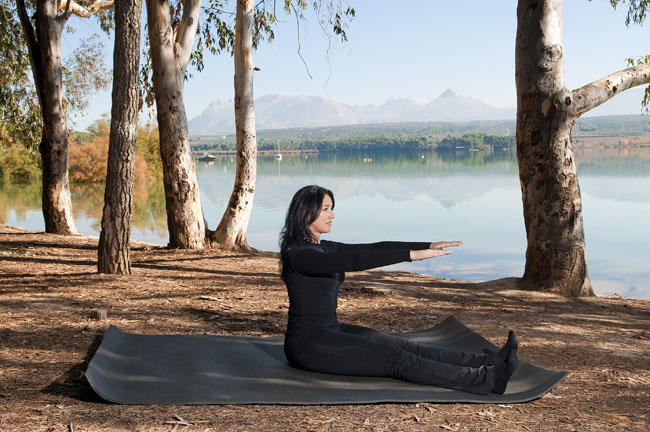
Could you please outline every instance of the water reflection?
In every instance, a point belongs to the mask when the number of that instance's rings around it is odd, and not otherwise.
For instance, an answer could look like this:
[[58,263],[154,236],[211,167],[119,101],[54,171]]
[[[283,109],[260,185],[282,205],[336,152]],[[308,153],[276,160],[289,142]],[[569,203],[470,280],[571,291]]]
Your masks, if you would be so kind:
[[[522,276],[524,263],[525,240],[516,154],[512,151],[479,152],[428,151],[415,153],[285,154],[281,161],[272,156],[259,158],[255,201],[248,233],[250,245],[265,250],[278,250],[277,239],[287,205],[295,191],[306,184],[320,184],[333,189],[337,199],[333,238],[353,242],[364,242],[385,239],[419,240],[460,239],[466,244],[444,259],[398,265],[396,268],[464,280],[485,280],[508,276]],[[617,292],[624,296],[650,299],[650,283],[648,273],[650,230],[646,221],[650,213],[650,148],[607,149],[578,149],[576,155],[583,198],[588,265],[596,293],[606,294]],[[232,190],[236,164],[234,156],[223,156],[210,163],[197,162],[204,215],[209,227],[213,229],[218,225]],[[133,238],[163,245],[167,240],[165,207],[162,181],[136,185],[134,200]],[[40,208],[40,185],[0,185],[0,222],[35,229],[44,229]],[[73,185],[73,206],[79,232],[98,235],[104,192],[103,185]]]
[[[166,243],[167,233],[164,193],[162,181],[147,183],[135,183],[133,194],[132,238],[157,243]],[[23,184],[0,183],[0,223],[21,226],[36,230],[44,230],[41,209],[41,183]],[[71,184],[71,194],[74,218],[80,233],[92,235],[99,235],[105,188],[103,184]]]
[[41,207],[41,184],[16,184],[0,182],[0,223],[5,224],[10,224],[12,220],[25,221],[29,212],[40,211]]

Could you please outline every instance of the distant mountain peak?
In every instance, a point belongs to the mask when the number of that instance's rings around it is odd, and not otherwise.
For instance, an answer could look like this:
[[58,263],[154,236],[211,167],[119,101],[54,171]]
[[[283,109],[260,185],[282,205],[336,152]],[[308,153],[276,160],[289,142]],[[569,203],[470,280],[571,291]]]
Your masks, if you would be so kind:
[[445,98],[457,96],[457,94],[450,89],[446,89],[439,97],[440,98]]
[[[258,130],[294,127],[315,127],[354,124],[390,122],[439,121],[463,121],[511,119],[515,117],[515,108],[495,108],[470,97],[459,96],[448,88],[437,98],[424,105],[420,105],[415,100],[401,98],[391,99],[380,105],[351,106],[319,95],[304,95],[290,96],[274,94],[268,94],[255,100],[255,116]],[[208,106],[201,115],[189,121],[190,133],[233,133],[235,128],[233,100],[225,102],[216,101]]]

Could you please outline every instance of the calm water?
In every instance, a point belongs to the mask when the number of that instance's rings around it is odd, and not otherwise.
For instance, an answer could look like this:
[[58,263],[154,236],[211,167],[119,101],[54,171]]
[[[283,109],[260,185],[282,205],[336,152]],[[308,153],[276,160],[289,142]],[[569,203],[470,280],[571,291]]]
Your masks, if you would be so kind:
[[[444,153],[430,151],[421,153],[285,156],[280,162],[274,158],[259,158],[255,203],[248,232],[249,243],[256,248],[278,251],[277,238],[289,201],[296,190],[306,184],[320,184],[333,190],[336,198],[336,216],[332,232],[326,238],[349,242],[367,242],[387,239],[420,241],[463,240],[464,246],[454,249],[452,255],[424,262],[399,264],[390,268],[433,274],[440,277],[477,281],[522,275],[526,243],[516,158],[512,152],[486,153]],[[589,271],[596,292],[600,294],[618,293],[626,297],[650,299],[649,263],[650,228],[647,221],[650,214],[650,148],[578,151],[577,156],[583,200]],[[235,166],[234,158],[224,157],[212,163],[198,163],[199,179],[205,216],[212,230],[219,223],[232,189]],[[155,184],[136,188],[133,238],[164,245],[167,240],[162,186]],[[0,188],[0,222],[38,230],[44,229],[40,208],[40,189],[38,185],[5,185]],[[73,186],[73,204],[79,232],[98,236],[104,186]]]

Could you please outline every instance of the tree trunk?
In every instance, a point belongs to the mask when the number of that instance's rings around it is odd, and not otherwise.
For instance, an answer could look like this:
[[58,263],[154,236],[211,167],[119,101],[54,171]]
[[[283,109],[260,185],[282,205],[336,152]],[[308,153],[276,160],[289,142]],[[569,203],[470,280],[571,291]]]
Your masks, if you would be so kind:
[[99,273],[124,274],[131,274],[129,242],[131,229],[132,199],[137,131],[137,123],[140,97],[139,88],[140,22],[142,4],[141,0],[119,0],[115,6],[115,39],[111,123],[103,215],[98,250],[98,269]]
[[246,234],[253,204],[256,176],[257,143],[253,99],[253,81],[254,67],[252,58],[253,18],[253,0],[238,0],[237,9],[234,53],[235,71],[234,83],[235,87],[235,113],[237,148],[237,166],[233,190],[228,205],[216,231],[210,234],[211,241],[219,247],[227,249],[249,249]]
[[561,24],[561,0],[520,0],[518,7],[518,23],[516,45],[517,129],[517,149],[527,241],[526,263],[523,279],[525,284],[536,289],[558,292],[569,295],[593,295],[587,269],[581,197],[571,138],[571,129],[577,118],[571,111],[572,95],[565,83]]
[[43,117],[43,129],[41,143],[39,148],[42,160],[42,206],[46,232],[67,235],[76,233],[72,210],[68,174],[68,146],[66,120],[63,104],[63,91],[60,47],[62,29],[69,15],[68,11],[63,15],[57,16],[58,0],[38,0],[36,4],[36,27],[35,30],[26,12],[24,0],[17,0],[17,7],[30,54],[33,75]]
[[154,90],[156,103],[165,194],[170,247],[196,249],[203,248],[205,244],[205,228],[194,161],[189,144],[187,119],[183,99],[185,72],[188,64],[197,27],[200,4],[199,0],[184,0],[182,18],[175,35],[173,30],[169,2],[165,0],[146,0],[153,75]]
[[518,4],[518,21],[516,47],[517,129],[517,149],[527,241],[526,261],[523,283],[524,287],[555,292],[573,296],[593,295],[587,268],[581,197],[572,145],[571,130],[579,116],[624,90],[650,81],[650,66],[642,65],[620,71],[573,91],[568,90],[565,83],[562,37],[562,0],[520,0]]

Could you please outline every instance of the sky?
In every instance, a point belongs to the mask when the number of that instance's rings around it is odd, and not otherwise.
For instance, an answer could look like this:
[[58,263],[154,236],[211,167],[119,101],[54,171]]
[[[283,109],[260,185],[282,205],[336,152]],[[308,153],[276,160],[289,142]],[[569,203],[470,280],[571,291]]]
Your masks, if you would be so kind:
[[[269,94],[292,95],[318,95],[351,105],[380,104],[394,98],[407,98],[423,104],[435,99],[448,88],[460,95],[475,98],[496,107],[514,107],[516,103],[514,64],[517,1],[513,0],[467,0],[463,1],[417,0],[402,2],[383,0],[347,0],[355,8],[356,16],[347,30],[348,42],[342,43],[336,39],[328,40],[313,15],[307,13],[298,30],[295,17],[282,15],[272,43],[263,42],[254,54],[254,64],[261,69],[254,77],[255,98]],[[574,89],[626,67],[626,58],[648,54],[648,26],[625,25],[626,3],[614,11],[607,0],[565,0],[563,7],[563,37],[567,86]],[[207,57],[203,72],[192,71],[194,77],[185,83],[185,101],[188,120],[197,117],[211,102],[232,100],[234,67],[230,54]],[[639,114],[643,88],[635,88],[625,92],[592,111],[588,115]],[[83,130],[110,110],[110,89],[94,96],[85,114],[75,119],[75,129]],[[74,34],[64,34],[63,55],[76,47],[78,34],[99,30],[93,22],[72,17],[69,24],[81,30]],[[105,62],[112,62],[113,40],[105,37]],[[297,53],[299,44],[306,65]]]

